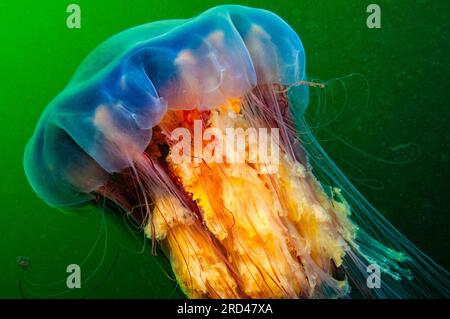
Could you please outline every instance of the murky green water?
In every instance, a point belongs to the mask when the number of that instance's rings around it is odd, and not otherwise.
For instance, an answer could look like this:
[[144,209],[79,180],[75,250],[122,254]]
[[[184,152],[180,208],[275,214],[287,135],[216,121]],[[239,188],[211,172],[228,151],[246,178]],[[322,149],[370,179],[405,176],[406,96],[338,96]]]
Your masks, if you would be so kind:
[[[371,202],[410,239],[442,265],[450,267],[449,219],[450,136],[448,132],[450,87],[450,57],[449,28],[450,2],[446,0],[418,0],[376,1],[382,9],[382,28],[377,30],[366,28],[366,6],[374,1],[279,0],[275,1],[239,1],[233,2],[268,9],[278,14],[294,27],[301,37],[307,53],[307,72],[310,77],[326,81],[337,79],[327,87],[326,100],[313,98],[309,111],[311,121],[317,125],[316,133],[330,154]],[[29,297],[48,296],[71,297],[181,297],[164,259],[151,257],[148,243],[132,237],[119,220],[104,220],[98,210],[94,208],[71,214],[64,214],[48,207],[32,192],[23,173],[22,160],[24,146],[45,106],[67,83],[83,58],[99,43],[115,33],[136,25],[155,20],[191,17],[216,4],[225,2],[207,1],[73,1],[81,6],[82,26],[80,30],[69,30],[65,25],[67,1],[1,1],[0,6],[0,73],[1,165],[3,172],[0,187],[0,297]],[[70,263],[82,264],[83,288],[75,291],[65,289],[66,267]],[[17,264],[17,256],[28,256],[31,263],[24,273]]]

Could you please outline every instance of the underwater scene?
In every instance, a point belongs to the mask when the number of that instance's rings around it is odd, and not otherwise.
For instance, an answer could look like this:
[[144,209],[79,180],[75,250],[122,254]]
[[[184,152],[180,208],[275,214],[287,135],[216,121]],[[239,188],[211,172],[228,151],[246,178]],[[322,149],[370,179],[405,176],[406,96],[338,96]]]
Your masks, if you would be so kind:
[[442,0],[392,1],[186,1],[79,1],[1,2],[2,44],[1,62],[2,164],[5,169],[0,194],[3,204],[0,228],[0,298],[28,299],[55,298],[272,299],[447,299],[450,295],[449,255],[450,198],[447,193],[450,177],[449,93],[450,81],[450,2]]

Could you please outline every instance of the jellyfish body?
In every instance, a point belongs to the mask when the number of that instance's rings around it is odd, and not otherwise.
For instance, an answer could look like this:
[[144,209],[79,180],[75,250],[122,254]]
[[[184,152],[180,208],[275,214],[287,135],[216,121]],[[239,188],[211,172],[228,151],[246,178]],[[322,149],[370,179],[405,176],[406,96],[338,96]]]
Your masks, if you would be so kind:
[[[52,207],[67,207],[95,202],[99,195],[106,198],[141,222],[147,234],[164,249],[180,284],[189,297],[259,298],[342,297],[355,290],[363,297],[421,297],[448,296],[448,273],[430,260],[391,226],[356,190],[328,157],[311,134],[304,117],[309,95],[305,72],[305,53],[299,37],[282,19],[268,11],[237,6],[221,6],[209,10],[192,19],[155,22],[134,28],[114,36],[94,50],[82,64],[65,90],[51,102],[43,114],[25,152],[24,164],[27,176],[35,192]],[[269,130],[277,127],[277,139],[270,152],[280,154],[276,171],[267,170],[267,162],[250,161],[250,146],[236,150],[224,146],[223,135],[230,128],[245,131],[244,138],[250,139],[254,128]],[[192,160],[184,162],[174,160],[178,143],[171,133],[180,128],[195,135],[197,129],[211,129],[209,137],[199,142],[182,138]],[[373,264],[381,270],[382,286],[372,289],[367,284],[367,268]],[[205,150],[211,150],[211,141],[221,146],[210,153],[191,151],[197,142]],[[228,161],[240,155],[241,161]],[[271,130],[268,137],[271,141],[275,134]]]

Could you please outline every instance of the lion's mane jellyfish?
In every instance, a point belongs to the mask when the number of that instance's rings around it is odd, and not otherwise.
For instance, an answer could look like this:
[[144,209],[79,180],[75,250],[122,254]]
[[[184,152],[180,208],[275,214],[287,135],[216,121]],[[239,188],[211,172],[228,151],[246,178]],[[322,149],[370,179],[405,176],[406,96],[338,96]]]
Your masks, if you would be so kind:
[[[449,297],[449,276],[396,230],[366,201],[328,157],[311,133],[304,116],[310,90],[305,73],[305,53],[299,37],[281,18],[267,11],[238,6],[221,6],[209,10],[192,19],[155,22],[136,27],[116,35],[95,49],[82,64],[69,84],[46,108],[25,151],[24,163],[26,174],[35,192],[50,205],[56,207],[73,207],[107,199],[118,212],[131,215],[142,227],[154,245],[159,245],[170,261],[178,282],[189,298],[332,298],[350,296],[370,298]],[[368,270],[380,270],[380,285],[370,286]],[[256,146],[260,151],[264,141],[270,141],[270,151],[252,153]],[[277,154],[277,162],[264,160]]]

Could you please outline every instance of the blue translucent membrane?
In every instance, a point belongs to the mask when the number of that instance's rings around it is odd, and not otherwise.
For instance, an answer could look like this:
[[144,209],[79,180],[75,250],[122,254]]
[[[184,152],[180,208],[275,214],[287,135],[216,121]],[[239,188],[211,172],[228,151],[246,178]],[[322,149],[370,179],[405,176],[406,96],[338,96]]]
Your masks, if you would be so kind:
[[[26,174],[36,193],[50,205],[59,207],[79,204],[91,199],[88,193],[104,184],[109,174],[126,168],[136,155],[142,153],[148,145],[152,136],[152,128],[160,122],[167,109],[211,109],[223,103],[226,98],[241,97],[257,85],[268,83],[291,84],[303,79],[305,75],[305,53],[299,37],[281,18],[267,11],[239,6],[221,6],[209,10],[192,19],[154,22],[130,29],[110,38],[93,51],[82,64],[69,84],[48,106],[41,117],[34,133],[26,148],[24,162]],[[308,99],[308,89],[303,85],[296,94],[306,107]]]

